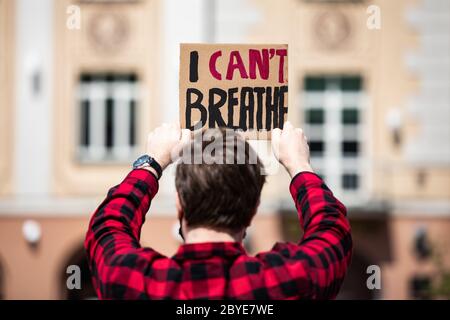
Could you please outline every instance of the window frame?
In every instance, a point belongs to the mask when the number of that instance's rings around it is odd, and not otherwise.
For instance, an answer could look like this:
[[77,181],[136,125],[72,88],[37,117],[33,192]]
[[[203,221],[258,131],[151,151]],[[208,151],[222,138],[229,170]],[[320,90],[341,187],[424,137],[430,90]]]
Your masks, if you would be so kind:
[[[141,98],[140,93],[140,80],[137,74],[133,72],[82,72],[78,77],[75,102],[77,122],[76,128],[75,155],[76,161],[80,164],[84,165],[107,164],[128,164],[138,156],[139,144],[138,138],[139,122],[139,107]],[[89,133],[89,141],[90,145],[83,145],[81,140],[83,128],[82,127],[81,108],[87,99],[89,102],[89,126],[87,129]],[[112,147],[108,149],[107,125],[107,118],[108,100],[114,101],[111,115],[113,120],[111,136]],[[92,92],[95,86],[102,87],[101,92],[97,92],[100,96],[97,106],[93,106]],[[103,131],[97,138],[96,142],[99,149],[97,152],[93,151],[93,128],[96,127],[98,132]],[[97,120],[92,118],[94,117],[93,112],[98,112],[97,118],[103,118],[103,122],[99,127],[92,124]],[[126,138],[120,138],[120,134],[115,131],[120,126],[125,134]],[[128,124],[120,124],[121,119],[120,115],[127,117],[129,122]],[[134,130],[133,139],[131,139],[131,129],[134,125]],[[121,144],[114,144],[118,137]],[[100,111],[93,109],[101,107],[105,109]],[[134,110],[134,120],[131,119],[132,114],[131,110]],[[117,109],[125,107],[128,106],[126,111]],[[135,141],[133,145],[130,144],[131,140]]]
[[[303,76],[302,101],[303,126],[309,141],[322,141],[324,145],[323,157],[311,154],[311,160],[314,170],[326,177],[325,181],[336,194],[342,197],[352,205],[356,205],[367,200],[367,190],[369,175],[367,164],[368,154],[367,146],[368,138],[367,132],[369,128],[366,119],[368,111],[366,100],[366,90],[365,86],[366,80],[363,72],[359,72],[350,74],[343,72],[337,74],[330,73],[328,74],[308,73]],[[320,125],[308,123],[308,111],[320,107],[323,111],[324,122]],[[344,141],[357,142],[358,151],[356,157],[349,154],[345,157],[342,151],[342,145]],[[356,173],[358,188],[354,189],[343,188],[343,176]],[[344,110],[357,110],[356,123],[350,123],[344,120]],[[308,90],[313,82],[323,83],[323,90]],[[344,86],[341,82],[343,78],[350,81],[351,85],[347,82]],[[313,81],[314,77],[322,80]]]

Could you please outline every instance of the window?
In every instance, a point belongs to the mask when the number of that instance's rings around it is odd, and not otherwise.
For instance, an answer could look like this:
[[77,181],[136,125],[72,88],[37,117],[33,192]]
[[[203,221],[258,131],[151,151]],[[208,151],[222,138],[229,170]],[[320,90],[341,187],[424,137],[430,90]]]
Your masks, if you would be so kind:
[[424,299],[430,299],[431,297],[430,293],[431,285],[431,280],[428,276],[424,275],[415,275],[410,281],[410,294],[414,300],[415,299],[421,300]]
[[323,124],[324,122],[324,113],[323,109],[318,108],[314,108],[314,109],[307,110],[306,114],[307,122],[311,124]]
[[344,125],[354,125],[358,124],[359,120],[359,114],[358,109],[354,108],[347,108],[342,110],[342,118],[341,120]]
[[325,79],[324,77],[306,77],[305,80],[305,87],[306,91],[324,91],[325,89],[326,84]]
[[309,144],[310,152],[312,157],[314,157],[323,156],[324,148],[324,142],[322,141],[310,141]]
[[342,155],[345,157],[356,157],[358,154],[359,147],[357,141],[343,141],[342,144]]
[[104,74],[84,74],[80,76],[78,101],[79,109],[79,157],[81,161],[90,162],[112,161],[113,162],[128,161],[135,156],[136,140],[136,129],[138,90],[138,82],[135,74],[117,74],[108,73]]
[[338,81],[340,81],[340,87],[342,91],[349,92],[356,92],[361,91],[361,78],[358,76],[353,76],[347,77],[349,76],[343,76],[345,77],[341,77]]
[[422,226],[416,230],[414,237],[414,252],[419,260],[424,260],[430,257],[432,253],[432,247],[430,243],[429,236],[426,228]]
[[343,174],[342,179],[342,188],[345,190],[353,190],[358,189],[358,185],[359,181],[358,182],[359,176],[356,174]]
[[362,78],[357,75],[348,75],[334,76],[306,76],[304,80],[303,98],[304,122],[305,132],[308,138],[310,147],[312,164],[316,171],[321,172],[327,179],[327,183],[334,189],[346,193],[354,193],[360,191],[362,184],[362,176],[363,155],[362,151],[363,142],[362,121],[363,103]]

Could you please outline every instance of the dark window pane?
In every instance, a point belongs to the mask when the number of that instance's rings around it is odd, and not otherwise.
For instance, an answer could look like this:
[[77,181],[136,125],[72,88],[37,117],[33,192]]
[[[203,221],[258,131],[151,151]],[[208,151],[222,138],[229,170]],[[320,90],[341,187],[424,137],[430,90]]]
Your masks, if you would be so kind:
[[82,74],[80,77],[80,81],[83,82],[90,82],[92,80],[92,76],[89,74]]
[[84,100],[81,104],[80,128],[80,142],[82,146],[89,146],[90,142],[90,129],[89,125],[90,119],[90,103],[88,100]]
[[357,76],[345,76],[341,78],[341,89],[344,91],[360,91],[362,86],[362,81],[361,77]]
[[134,100],[133,99],[130,103],[130,116],[129,135],[129,144],[130,146],[134,146],[136,143],[136,104]]
[[342,188],[348,190],[353,190],[358,189],[359,185],[359,176],[356,174],[344,174],[342,177]]
[[324,91],[325,89],[325,78],[323,77],[306,77],[304,86],[306,91]]
[[412,278],[410,283],[411,293],[412,298],[417,299],[429,299],[431,298],[430,294],[431,284],[430,278],[426,276],[416,276]]
[[313,124],[323,124],[324,122],[324,110],[322,109],[311,109],[306,111],[306,123]]
[[416,233],[414,237],[414,249],[415,253],[419,259],[423,260],[428,258],[431,256],[432,252],[432,247],[429,240],[428,234],[425,229],[420,228]]
[[119,82],[127,82],[132,83],[136,82],[137,77],[136,76],[135,74],[112,74],[108,77],[112,80],[110,81]]
[[322,156],[324,152],[324,142],[322,141],[311,141],[310,140],[309,145],[311,156]]
[[110,73],[108,73],[104,75],[104,78],[106,82],[111,82],[115,81],[115,75]]
[[342,143],[342,152],[344,156],[353,157],[357,156],[359,151],[359,143],[356,141],[345,141],[343,142]]
[[108,77],[109,77],[108,74],[104,74],[100,73],[101,74],[92,74],[88,76],[90,77],[92,82],[102,82],[107,81]]
[[108,149],[112,148],[114,144],[114,100],[110,98],[109,97],[106,101],[106,109],[105,136],[105,144]]
[[342,123],[347,125],[351,125],[358,124],[359,122],[359,113],[357,109],[343,109],[342,112]]

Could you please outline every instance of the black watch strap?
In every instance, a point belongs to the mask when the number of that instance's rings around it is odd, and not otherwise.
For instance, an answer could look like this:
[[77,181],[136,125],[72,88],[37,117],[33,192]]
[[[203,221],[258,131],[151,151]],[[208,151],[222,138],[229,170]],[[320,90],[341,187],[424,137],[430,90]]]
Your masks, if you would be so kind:
[[159,163],[153,158],[150,158],[153,160],[149,162],[149,166],[153,168],[157,172],[158,176],[158,181],[161,178],[162,174],[162,169]]
[[154,169],[156,172],[158,176],[157,178],[160,179],[162,175],[162,168],[158,162],[155,159],[148,155],[144,155],[140,157],[133,163],[133,168],[135,169],[140,168],[145,165],[147,165]]

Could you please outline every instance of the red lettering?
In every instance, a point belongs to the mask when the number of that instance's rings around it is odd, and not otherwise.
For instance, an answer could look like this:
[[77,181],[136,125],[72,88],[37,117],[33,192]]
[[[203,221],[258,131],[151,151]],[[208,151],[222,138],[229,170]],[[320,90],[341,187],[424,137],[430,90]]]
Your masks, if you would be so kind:
[[[230,52],[226,74],[226,80],[233,80],[234,74],[237,69],[242,79],[257,79],[257,74],[258,72],[261,79],[266,80],[269,78],[270,70],[270,59],[276,55],[279,59],[278,79],[279,83],[285,83],[285,57],[287,57],[287,49],[276,49],[271,48],[269,49],[249,49],[248,54],[248,66],[245,66],[240,53],[238,50],[232,51]],[[222,80],[222,74],[217,69],[217,59],[222,56],[222,51],[220,50],[215,52],[210,56],[209,67],[210,72],[213,77],[218,80]]]
[[266,80],[269,76],[269,53],[268,49],[263,49],[261,54],[260,50],[250,49],[249,52],[249,71],[250,79],[256,79],[256,66],[258,66],[259,73],[262,79]]
[[213,53],[210,58],[209,65],[210,72],[213,77],[219,80],[222,80],[222,78],[221,74],[217,71],[216,66],[216,62],[218,58],[222,55],[222,52],[220,50]]
[[284,57],[287,56],[287,50],[285,49],[279,49],[277,50],[276,51],[276,56],[277,54],[280,58],[279,65],[279,82],[282,83],[284,82]]
[[[242,79],[247,79],[248,77],[243,61],[240,55],[239,51],[232,51],[230,54],[230,58],[227,71],[226,79],[228,80],[232,80],[235,68],[236,69],[238,69]],[[233,61],[236,60],[236,62]]]

